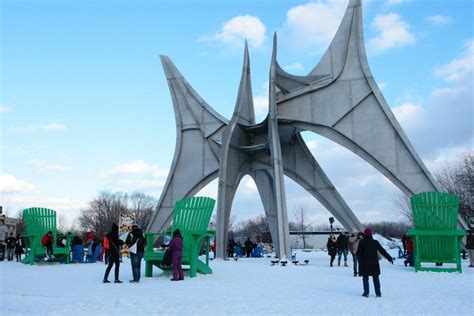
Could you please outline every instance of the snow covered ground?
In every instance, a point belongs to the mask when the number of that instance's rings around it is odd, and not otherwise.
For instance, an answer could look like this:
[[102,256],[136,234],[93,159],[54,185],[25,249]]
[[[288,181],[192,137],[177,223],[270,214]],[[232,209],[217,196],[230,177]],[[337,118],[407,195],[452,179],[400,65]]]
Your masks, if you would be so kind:
[[[12,262],[0,262],[0,315],[115,315],[119,314],[208,315],[238,314],[247,315],[317,315],[341,315],[345,314],[366,315],[474,315],[474,268],[467,268],[468,261],[463,259],[463,274],[423,272],[415,273],[413,268],[404,267],[402,260],[396,260],[393,266],[384,259],[381,263],[381,282],[382,298],[375,298],[372,285],[369,299],[362,297],[362,279],[352,275],[352,258],[349,267],[329,267],[329,258],[324,251],[296,251],[298,261],[311,260],[307,266],[270,266],[270,258],[254,258],[225,261],[214,260],[211,264],[215,274],[209,275],[200,275],[192,279],[186,277],[184,282],[169,282],[169,274],[164,274],[155,269],[155,278],[142,278],[139,284],[130,284],[131,274],[130,262],[126,258],[121,266],[120,274],[123,284],[101,284],[105,266],[101,263],[94,264],[46,265],[29,266]],[[396,250],[391,250],[392,255],[396,258]]]

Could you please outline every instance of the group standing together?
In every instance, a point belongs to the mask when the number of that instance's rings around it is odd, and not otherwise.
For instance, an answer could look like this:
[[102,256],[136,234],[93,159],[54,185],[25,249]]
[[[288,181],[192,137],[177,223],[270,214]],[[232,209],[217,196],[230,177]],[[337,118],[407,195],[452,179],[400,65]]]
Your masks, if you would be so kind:
[[[142,231],[137,224],[132,224],[132,231],[127,235],[125,243],[128,247],[130,255],[133,278],[130,281],[130,283],[139,283],[141,275],[141,262],[144,256],[146,241]],[[114,283],[122,283],[119,277],[120,269],[120,241],[118,233],[118,226],[113,222],[110,232],[105,235],[104,242],[105,253],[108,258],[108,264],[103,279],[103,283],[111,283],[108,279],[111,270],[115,265],[114,272]],[[178,228],[173,233],[173,237],[168,246],[171,253],[173,273],[172,281],[179,281],[184,280],[184,275],[181,264],[182,260],[183,239]]]

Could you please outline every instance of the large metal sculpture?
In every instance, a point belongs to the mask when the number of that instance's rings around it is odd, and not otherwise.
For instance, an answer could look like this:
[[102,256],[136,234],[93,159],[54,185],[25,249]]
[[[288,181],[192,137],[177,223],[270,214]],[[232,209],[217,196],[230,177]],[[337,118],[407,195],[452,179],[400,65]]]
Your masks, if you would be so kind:
[[254,179],[264,206],[276,252],[283,262],[290,256],[288,224],[284,180],[285,174],[311,193],[347,229],[362,228],[361,224],[330,181],[312,155],[302,139],[300,132],[308,130],[326,137],[349,149],[376,168],[408,196],[425,191],[438,191],[438,186],[409,141],[387,104],[370,72],[365,51],[362,24],[362,9],[360,0],[350,0],[341,24],[330,46],[317,66],[306,76],[296,76],[286,73],[277,63],[277,42],[274,34],[269,86],[269,114],[263,122],[256,124],[254,112],[247,43],[245,49],[242,75],[235,110],[230,121],[219,115],[194,91],[168,57],[160,56],[171,92],[177,125],[177,139],[174,159],[155,214],[148,229],[152,231],[164,229],[172,219],[173,206],[175,201],[195,194],[214,179],[219,176],[217,216],[217,257],[224,258],[226,254],[227,229],[233,199],[242,176],[249,175]]

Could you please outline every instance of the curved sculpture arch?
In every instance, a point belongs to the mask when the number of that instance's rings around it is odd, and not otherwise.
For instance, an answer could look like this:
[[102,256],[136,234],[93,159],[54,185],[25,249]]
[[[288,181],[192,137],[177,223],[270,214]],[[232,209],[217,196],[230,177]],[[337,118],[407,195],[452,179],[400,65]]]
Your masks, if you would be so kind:
[[362,225],[312,155],[299,134],[304,130],[313,131],[338,143],[353,152],[376,168],[409,196],[424,191],[438,191],[439,187],[423,163],[392,113],[373,78],[369,68],[365,51],[362,23],[362,9],[361,0],[350,0],[346,11],[336,35],[321,60],[307,76],[295,76],[284,71],[277,62],[276,33],[274,37],[269,79],[269,114],[263,122],[256,124],[254,110],[250,74],[250,62],[246,43],[239,91],[233,115],[230,121],[221,116],[194,91],[168,57],[160,56],[172,97],[178,135],[172,166],[155,213],[148,230],[162,230],[171,222],[174,201],[193,195],[218,176],[217,233],[217,258],[225,258],[228,227],[232,203],[239,183],[245,175],[250,175],[256,183],[268,221],[277,254],[283,262],[290,256],[288,222],[285,192],[284,175],[288,176],[304,188],[335,216],[346,229],[362,229]]

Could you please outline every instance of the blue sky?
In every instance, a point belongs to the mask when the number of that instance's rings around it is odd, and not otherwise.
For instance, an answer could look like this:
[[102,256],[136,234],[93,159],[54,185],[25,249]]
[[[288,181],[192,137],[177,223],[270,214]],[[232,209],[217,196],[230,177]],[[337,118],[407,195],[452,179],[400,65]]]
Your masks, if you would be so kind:
[[[141,191],[158,198],[170,167],[175,145],[175,123],[171,99],[159,59],[160,54],[168,55],[199,94],[220,113],[229,118],[233,110],[241,71],[244,37],[249,40],[253,90],[258,119],[265,118],[272,32],[278,33],[278,60],[290,73],[305,74],[314,67],[327,47],[343,15],[347,1],[231,1],[225,3],[213,1],[16,1],[0,0],[1,49],[0,110],[1,119],[0,176],[0,202],[11,214],[24,207],[46,206],[57,210],[72,223],[82,207],[101,190],[132,192]],[[455,160],[458,154],[473,148],[473,68],[474,48],[473,3],[469,0],[443,1],[411,0],[372,0],[363,2],[365,40],[372,72],[390,106],[428,168],[434,173],[444,164]],[[312,133],[305,133],[304,137],[315,156],[361,221],[399,220],[400,216],[393,208],[390,196],[399,191],[374,169],[352,153]],[[232,212],[240,221],[264,213],[251,178],[244,178],[238,191]],[[326,223],[329,213],[303,190],[287,179],[288,208],[290,216],[297,205],[308,207],[313,224]],[[203,194],[217,196],[216,182],[203,189]]]

